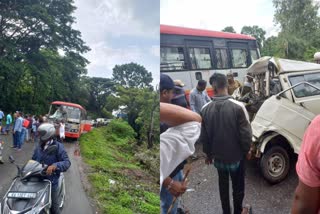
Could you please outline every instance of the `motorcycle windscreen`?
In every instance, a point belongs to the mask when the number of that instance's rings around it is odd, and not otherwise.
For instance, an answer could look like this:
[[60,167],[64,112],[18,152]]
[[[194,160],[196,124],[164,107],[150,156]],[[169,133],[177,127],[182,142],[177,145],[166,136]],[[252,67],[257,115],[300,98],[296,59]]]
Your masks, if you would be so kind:
[[[28,210],[29,209],[36,205],[42,204],[39,206],[43,206],[50,202],[49,201],[51,190],[50,181],[34,182],[21,182],[23,181],[17,179],[14,183],[10,189],[8,193],[7,205],[9,206],[10,210],[19,211],[19,212]],[[36,195],[33,194],[35,193]]]
[[39,162],[32,160],[30,160],[23,166],[22,171],[22,177],[26,176],[29,172],[30,173],[37,171],[41,171],[43,169],[42,164],[39,163]]

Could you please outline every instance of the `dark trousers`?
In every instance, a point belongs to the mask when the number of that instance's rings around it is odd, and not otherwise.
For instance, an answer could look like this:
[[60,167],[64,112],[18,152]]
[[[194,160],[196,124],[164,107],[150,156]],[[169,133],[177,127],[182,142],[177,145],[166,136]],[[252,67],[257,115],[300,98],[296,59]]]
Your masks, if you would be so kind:
[[229,197],[229,175],[230,175],[232,182],[233,196],[234,214],[241,214],[242,210],[242,203],[244,198],[245,178],[245,172],[244,161],[241,161],[238,169],[234,171],[218,170],[219,182],[219,188],[221,204],[222,204],[223,214],[231,214],[230,202]]
[[53,214],[60,214],[61,212],[60,208],[59,195],[59,188],[57,187],[52,187],[51,197],[52,199],[52,203],[50,211]]
[[[21,132],[16,131],[14,135],[14,148],[19,148],[21,135]],[[20,147],[21,149],[21,146]]]

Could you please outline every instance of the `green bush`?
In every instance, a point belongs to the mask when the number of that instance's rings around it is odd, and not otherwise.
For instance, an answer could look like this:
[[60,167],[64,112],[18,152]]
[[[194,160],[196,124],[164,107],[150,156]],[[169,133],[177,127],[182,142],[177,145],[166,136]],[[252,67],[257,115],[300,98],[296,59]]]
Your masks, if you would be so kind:
[[116,135],[117,137],[125,139],[133,139],[136,135],[135,131],[132,128],[128,123],[120,119],[116,119],[118,120],[113,120],[108,124],[108,128],[111,133]]

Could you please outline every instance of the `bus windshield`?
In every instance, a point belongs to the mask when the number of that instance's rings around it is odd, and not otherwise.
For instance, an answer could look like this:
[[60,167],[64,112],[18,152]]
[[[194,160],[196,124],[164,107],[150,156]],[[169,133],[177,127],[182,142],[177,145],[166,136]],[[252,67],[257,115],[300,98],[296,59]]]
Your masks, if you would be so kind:
[[54,105],[52,111],[53,112],[55,113],[49,117],[50,119],[63,120],[68,121],[75,122],[79,123],[80,121],[81,116],[81,112],[79,108],[77,108],[69,106],[65,106],[61,105],[60,106]]

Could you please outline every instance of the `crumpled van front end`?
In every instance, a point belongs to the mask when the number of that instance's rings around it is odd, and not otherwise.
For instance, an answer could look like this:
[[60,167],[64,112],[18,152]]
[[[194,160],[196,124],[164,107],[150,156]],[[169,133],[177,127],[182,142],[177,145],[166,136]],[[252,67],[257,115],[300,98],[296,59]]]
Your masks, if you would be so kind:
[[[251,95],[252,99],[247,104],[247,106],[259,99],[263,101],[259,106],[258,111],[254,112],[252,119],[253,145],[256,157],[260,158],[260,166],[262,174],[266,180],[272,183],[277,183],[286,178],[292,163],[291,159],[294,155],[299,153],[304,133],[312,120],[317,114],[320,114],[320,65],[313,63],[304,62],[266,57],[261,59],[257,64],[253,64],[249,69],[251,75],[257,79],[253,92],[254,96]],[[274,94],[272,91],[272,83],[277,86]]]

